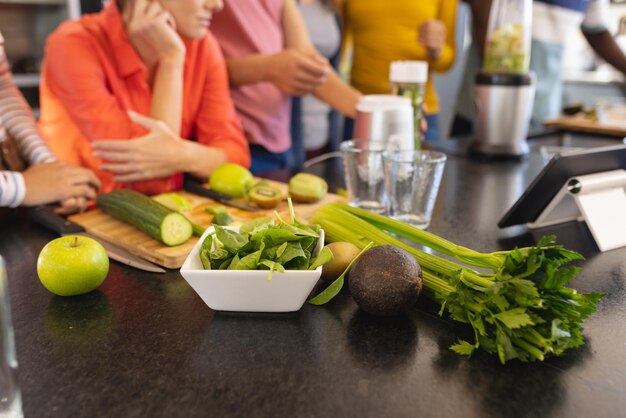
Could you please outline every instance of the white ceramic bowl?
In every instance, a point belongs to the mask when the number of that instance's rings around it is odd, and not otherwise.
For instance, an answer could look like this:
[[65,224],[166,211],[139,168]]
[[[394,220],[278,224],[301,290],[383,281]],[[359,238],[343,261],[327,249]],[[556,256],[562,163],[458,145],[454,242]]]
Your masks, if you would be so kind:
[[[186,259],[180,270],[181,274],[189,284],[209,307],[214,310],[252,312],[291,312],[299,310],[321,276],[322,267],[312,270],[285,270],[285,272],[273,272],[270,280],[268,280],[269,270],[204,270],[199,255],[199,249],[206,236],[215,229],[211,226],[204,233]],[[320,229],[320,238],[312,256],[316,256],[321,251],[324,241],[324,231]]]

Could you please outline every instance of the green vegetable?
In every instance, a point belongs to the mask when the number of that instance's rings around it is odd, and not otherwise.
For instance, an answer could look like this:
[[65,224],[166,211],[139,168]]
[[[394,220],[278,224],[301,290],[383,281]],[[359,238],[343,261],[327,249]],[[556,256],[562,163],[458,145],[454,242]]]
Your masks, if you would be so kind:
[[192,234],[197,237],[201,237],[204,233],[206,231],[206,227],[201,226],[192,222],[187,218],[191,224],[192,226]]
[[119,189],[108,193],[99,195],[97,199],[97,205],[105,212],[117,219],[132,225],[154,238],[169,246],[174,246],[182,244],[192,236],[192,225],[187,218],[142,194],[135,191],[124,189]]
[[[180,212],[183,211],[188,211],[192,209],[191,202],[184,196],[174,192],[164,193],[152,197],[153,200],[161,204],[174,211]],[[194,236],[201,237],[205,231],[207,229],[190,221],[188,217],[187,219],[191,222],[192,226],[192,232]]]
[[191,201],[184,196],[180,194],[173,192],[163,193],[152,197],[152,199],[175,211],[188,211],[192,209]]
[[[302,224],[296,218],[290,201],[292,223],[286,223],[277,215],[277,224],[270,218],[259,218],[242,225],[237,231],[215,224],[215,233],[209,235],[201,245],[200,258],[205,269],[226,269],[247,270],[262,269],[270,271],[270,277],[273,271],[314,269],[332,260],[332,253],[328,250],[320,252],[316,258],[311,256],[319,240],[319,226]],[[215,238],[216,246],[212,245]]]
[[205,209],[206,212],[213,215],[212,221],[211,221],[213,225],[219,225],[224,226],[229,225],[233,223],[233,219],[228,213],[224,206],[207,206]]
[[[577,273],[578,267],[562,267],[565,263],[583,258],[578,254],[554,244],[554,237],[544,237],[536,246],[486,254],[456,245],[433,234],[383,216],[339,203],[332,203],[319,208],[312,219],[324,229],[329,241],[347,241],[363,249],[370,240],[377,245],[390,244],[406,250],[413,255],[423,269],[424,293],[441,304],[440,314],[447,312],[453,320],[469,324],[474,329],[474,341],[459,341],[450,348],[461,355],[470,355],[478,348],[497,355],[502,363],[514,359],[525,361],[543,360],[547,356],[557,356],[584,343],[582,332],[583,320],[593,313],[602,295],[598,293],[581,294],[565,286]],[[461,264],[421,251],[390,234],[394,234],[459,260]],[[488,268],[492,273],[479,273],[471,267]]]

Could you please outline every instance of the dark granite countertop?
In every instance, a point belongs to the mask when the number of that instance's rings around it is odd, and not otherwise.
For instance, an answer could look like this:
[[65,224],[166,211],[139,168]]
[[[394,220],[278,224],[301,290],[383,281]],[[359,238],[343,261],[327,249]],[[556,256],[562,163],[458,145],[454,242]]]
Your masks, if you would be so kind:
[[[21,212],[0,224],[0,251],[7,265],[25,417],[415,417],[617,417],[626,415],[626,248],[599,253],[585,225],[573,223],[531,233],[521,226],[499,231],[495,224],[544,165],[536,151],[523,161],[477,162],[458,154],[448,144],[449,158],[430,231],[477,250],[488,251],[533,243],[539,235],[556,232],[559,242],[586,255],[579,274],[570,285],[581,291],[600,291],[606,294],[594,316],[587,320],[585,329],[586,345],[560,358],[529,364],[512,362],[502,367],[496,358],[480,353],[469,359],[455,354],[447,348],[468,329],[438,316],[436,306],[423,297],[406,316],[382,319],[362,314],[346,292],[323,308],[306,304],[300,312],[289,314],[243,314],[215,312],[208,308],[175,270],[162,275],[146,273],[112,262],[109,275],[99,290],[77,298],[55,297],[40,285],[36,272],[36,256],[54,234],[31,223]],[[338,160],[315,166],[313,171],[337,183],[342,176]],[[569,145],[598,145],[608,141],[569,137]],[[533,141],[533,150],[542,143],[563,142],[557,136]]]

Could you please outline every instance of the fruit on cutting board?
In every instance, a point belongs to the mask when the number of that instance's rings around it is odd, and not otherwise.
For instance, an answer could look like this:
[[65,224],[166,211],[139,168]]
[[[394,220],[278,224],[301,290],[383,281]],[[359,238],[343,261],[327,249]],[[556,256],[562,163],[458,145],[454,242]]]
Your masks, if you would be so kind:
[[173,246],[184,244],[192,235],[193,231],[191,222],[184,215],[174,211],[138,192],[125,189],[119,189],[98,196],[96,202],[101,209],[112,217],[132,225],[166,245]]
[[44,246],[38,257],[37,264],[37,273],[42,284],[51,292],[60,296],[73,296],[91,292],[101,285],[108,273],[109,267],[109,260],[106,250],[96,240],[86,237],[69,235],[55,239]]
[[416,301],[422,288],[422,273],[421,268],[415,259],[407,252],[397,247],[390,245],[380,245],[372,248],[361,255],[351,268],[349,275],[349,286],[350,292],[358,306],[364,311],[373,315],[386,316],[395,315],[411,307]]
[[259,185],[254,187],[249,191],[248,196],[249,200],[254,203],[258,206],[262,208],[268,209],[275,208],[279,204],[282,199],[282,195],[281,191],[277,188],[269,185]]
[[298,173],[289,180],[289,195],[295,200],[299,202],[310,203],[316,202],[323,198],[327,194],[328,186],[325,180],[318,176],[307,173]]
[[247,189],[253,181],[253,177],[250,171],[243,166],[233,163],[225,163],[216,168],[210,176],[209,179],[209,186],[214,190],[232,197],[241,197],[245,195]]

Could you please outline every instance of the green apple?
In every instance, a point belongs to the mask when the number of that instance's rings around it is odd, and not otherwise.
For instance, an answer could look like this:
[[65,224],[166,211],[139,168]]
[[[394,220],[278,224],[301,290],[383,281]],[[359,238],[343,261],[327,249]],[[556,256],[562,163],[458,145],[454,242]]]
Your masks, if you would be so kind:
[[107,276],[109,268],[109,259],[105,249],[96,240],[82,236],[64,236],[48,243],[41,251],[37,261],[37,272],[40,280],[45,287],[54,294],[61,296],[73,296],[90,292],[97,288]]
[[243,197],[247,188],[253,181],[253,176],[249,170],[244,167],[234,163],[225,163],[216,168],[210,176],[209,179],[209,183],[212,190],[234,197]]

